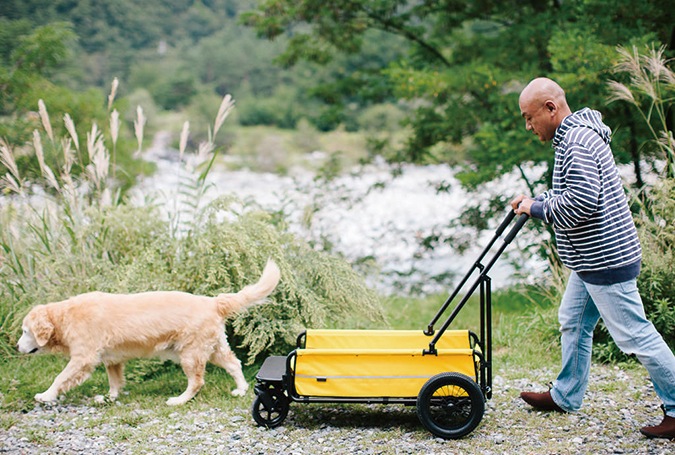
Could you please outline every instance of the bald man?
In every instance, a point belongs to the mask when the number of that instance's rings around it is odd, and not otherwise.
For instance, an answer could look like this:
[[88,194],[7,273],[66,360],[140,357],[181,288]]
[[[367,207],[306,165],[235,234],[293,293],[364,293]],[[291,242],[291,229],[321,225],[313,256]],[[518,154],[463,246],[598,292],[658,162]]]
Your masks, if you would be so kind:
[[534,199],[525,195],[516,196],[510,203],[517,214],[526,213],[553,226],[560,260],[572,271],[559,308],[563,368],[547,393],[523,392],[521,398],[536,409],[569,413],[580,409],[587,385],[591,363],[592,337],[595,326],[601,317],[618,347],[627,354],[635,354],[650,375],[656,393],[663,403],[664,419],[659,425],[643,427],[640,431],[648,437],[675,439],[675,356],[651,322],[647,320],[636,284],[641,264],[641,247],[610,146],[611,131],[603,122],[599,112],[586,108],[572,113],[567,103],[564,91],[556,82],[546,78],[538,78],[530,82],[521,93],[519,103],[526,129],[537,135],[542,142],[551,141],[555,152],[552,188]]

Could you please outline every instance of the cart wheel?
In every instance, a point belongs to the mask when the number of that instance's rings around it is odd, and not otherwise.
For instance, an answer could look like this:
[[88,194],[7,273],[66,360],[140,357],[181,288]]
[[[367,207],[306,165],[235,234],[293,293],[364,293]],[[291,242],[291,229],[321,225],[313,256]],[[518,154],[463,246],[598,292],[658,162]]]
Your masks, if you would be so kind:
[[417,414],[422,424],[433,434],[444,439],[455,439],[465,436],[475,429],[481,421],[485,408],[485,401],[480,387],[468,376],[458,373],[442,373],[433,377],[423,385],[417,399]]
[[274,428],[280,425],[284,421],[288,414],[290,405],[288,398],[282,390],[274,388],[269,388],[260,392],[256,397],[253,403],[252,410],[252,414],[253,418],[258,425],[270,428]]

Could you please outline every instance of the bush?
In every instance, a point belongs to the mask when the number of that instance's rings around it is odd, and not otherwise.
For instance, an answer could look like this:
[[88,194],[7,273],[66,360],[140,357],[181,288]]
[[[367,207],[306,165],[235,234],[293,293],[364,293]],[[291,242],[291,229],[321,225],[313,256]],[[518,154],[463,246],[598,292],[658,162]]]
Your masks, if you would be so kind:
[[[671,349],[675,351],[675,253],[672,248],[675,243],[675,179],[665,179],[653,189],[648,207],[635,217],[643,250],[642,271],[637,281],[647,317],[651,320]],[[602,361],[623,361],[628,359],[611,340],[606,328],[601,324],[596,331],[596,340],[595,357]]]
[[[267,213],[229,198],[220,199],[205,207],[200,204],[206,186],[205,179],[217,146],[213,141],[233,105],[231,97],[224,97],[207,143],[200,144],[198,156],[205,160],[191,171],[187,165],[173,201],[164,203],[181,209],[165,218],[158,205],[135,206],[116,197],[115,180],[110,178],[111,157],[101,133],[95,130],[87,146],[92,157],[91,164],[77,174],[71,171],[79,165],[68,142],[63,142],[68,165],[55,171],[44,161],[44,151],[38,140],[32,143],[41,173],[31,182],[27,181],[16,165],[15,148],[0,140],[0,160],[8,171],[0,180],[5,195],[0,206],[0,324],[0,352],[12,356],[23,316],[35,304],[61,300],[73,295],[94,290],[124,293],[163,289],[170,289],[208,295],[236,291],[257,280],[267,259],[274,258],[282,272],[282,281],[270,298],[269,304],[256,307],[228,321],[227,331],[235,350],[248,355],[249,362],[268,352],[288,352],[300,331],[307,327],[358,327],[371,321],[383,321],[379,299],[345,260],[315,250],[286,230],[287,223],[277,214]],[[21,153],[30,154],[27,146]]]
[[233,348],[252,362],[261,353],[288,353],[300,331],[308,327],[316,328],[335,326],[347,320],[353,322],[382,321],[379,299],[344,260],[308,248],[306,243],[274,225],[272,217],[264,212],[252,211],[236,216],[224,200],[208,208],[209,216],[203,227],[183,239],[172,238],[169,226],[154,209],[121,205],[104,211],[87,213],[90,222],[73,239],[68,236],[69,225],[54,220],[46,221],[50,228],[42,230],[41,222],[15,218],[8,220],[6,212],[3,222],[11,221],[12,231],[35,234],[16,239],[11,232],[2,232],[3,256],[11,256],[15,262],[3,257],[3,266],[0,272],[0,297],[4,311],[0,318],[5,321],[0,330],[4,352],[10,354],[15,343],[21,319],[28,309],[37,303],[60,300],[79,293],[97,290],[108,292],[136,292],[161,289],[172,289],[206,295],[234,292],[257,280],[268,257],[273,257],[282,271],[282,281],[267,305],[255,307],[228,322],[228,331]]
[[403,121],[405,117],[405,113],[399,108],[392,104],[379,104],[366,108],[358,117],[358,124],[360,129],[364,130],[380,132],[394,132],[400,130]]
[[298,95],[294,90],[282,87],[269,96],[248,94],[240,98],[241,101],[238,107],[238,117],[240,124],[246,126],[259,125],[276,126],[280,128],[293,129],[301,117],[301,110],[298,105],[297,100]]
[[382,319],[378,298],[345,261],[311,249],[303,242],[273,224],[271,215],[256,210],[235,216],[227,201],[222,200],[206,209],[208,216],[203,226],[180,238],[172,237],[169,223],[163,220],[156,209],[123,205],[87,213],[88,221],[73,231],[69,223],[52,219],[14,216],[11,220],[5,210],[3,222],[11,222],[12,229],[1,233],[0,298],[2,302],[0,334],[2,350],[9,355],[17,338],[22,317],[34,304],[60,300],[79,293],[97,290],[108,292],[135,292],[163,289],[177,290],[207,295],[236,291],[257,280],[268,257],[274,258],[282,271],[282,281],[267,305],[257,306],[228,322],[228,334],[238,354],[246,354],[251,363],[261,353],[289,351],[300,331],[308,327],[317,328],[340,325],[344,321],[365,323]]

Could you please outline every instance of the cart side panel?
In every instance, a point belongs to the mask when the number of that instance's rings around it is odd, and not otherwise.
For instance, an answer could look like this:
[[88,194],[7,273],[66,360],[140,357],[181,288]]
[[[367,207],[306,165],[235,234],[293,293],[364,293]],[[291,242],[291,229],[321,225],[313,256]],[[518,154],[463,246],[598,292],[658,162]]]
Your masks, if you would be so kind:
[[[340,330],[318,329],[308,329],[306,332],[305,349],[325,348],[338,349],[410,349],[415,348],[426,349],[434,337],[425,335],[422,330]],[[440,349],[470,348],[469,330],[447,330],[435,346]]]
[[420,350],[401,349],[397,350],[393,349],[372,350],[298,349],[295,366],[294,385],[299,396],[374,398],[386,397],[397,398],[415,398],[424,384],[433,376],[442,372],[457,372],[476,379],[476,374],[474,350],[468,349],[457,349],[439,350],[437,355],[423,355]]

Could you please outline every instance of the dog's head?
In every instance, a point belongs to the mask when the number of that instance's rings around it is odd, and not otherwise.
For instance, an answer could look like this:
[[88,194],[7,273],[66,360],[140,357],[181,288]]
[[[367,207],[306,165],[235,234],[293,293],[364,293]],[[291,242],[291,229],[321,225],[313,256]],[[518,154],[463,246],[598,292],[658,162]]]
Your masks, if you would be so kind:
[[31,354],[36,352],[45,347],[54,334],[54,327],[49,317],[46,307],[42,304],[33,308],[25,317],[22,324],[22,334],[17,345],[18,352]]

